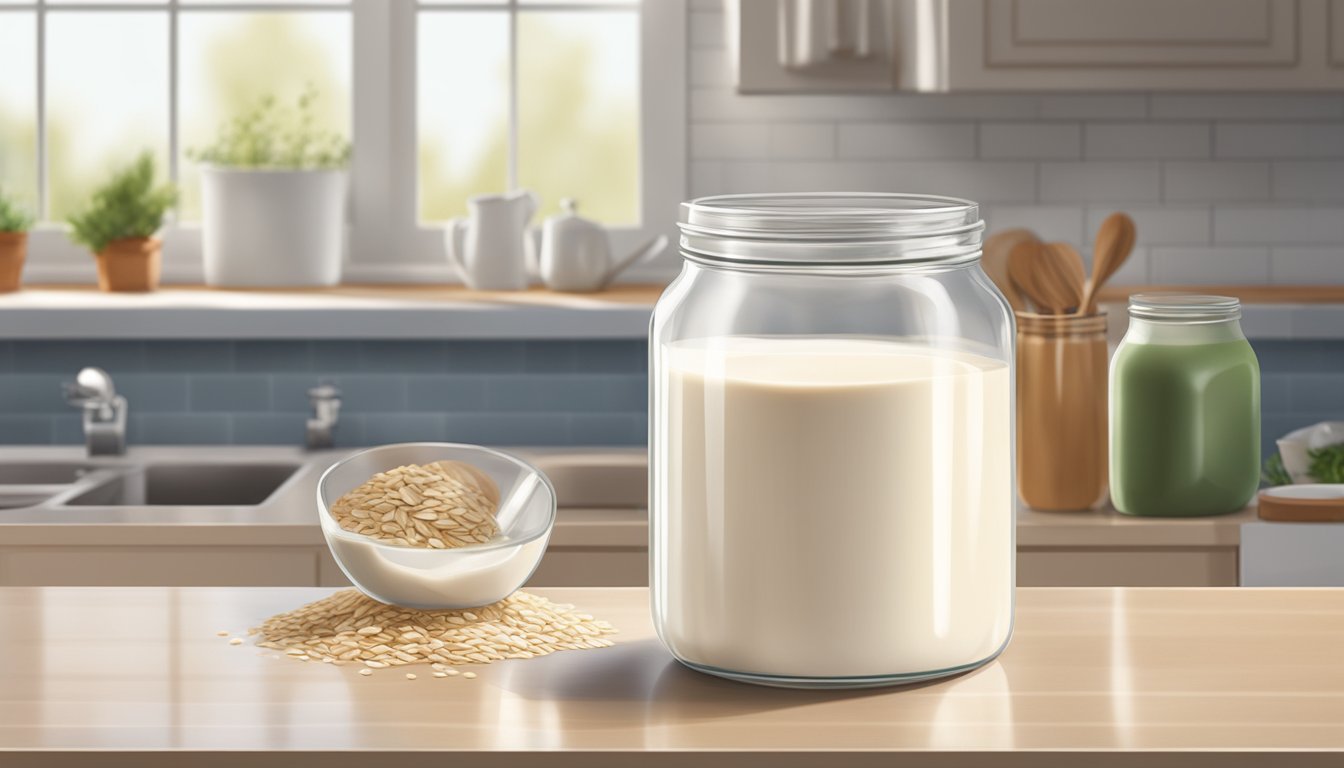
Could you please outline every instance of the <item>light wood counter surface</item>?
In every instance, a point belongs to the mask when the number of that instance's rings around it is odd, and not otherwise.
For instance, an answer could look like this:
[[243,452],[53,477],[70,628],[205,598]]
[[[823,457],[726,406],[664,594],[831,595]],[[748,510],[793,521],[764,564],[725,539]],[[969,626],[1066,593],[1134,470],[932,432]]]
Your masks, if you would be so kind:
[[[27,285],[20,291],[0,296],[0,339],[260,339],[275,338],[408,339],[646,339],[651,309],[665,287],[660,284],[622,284],[598,293],[562,293],[538,288],[515,292],[480,292],[449,284],[351,285],[310,289],[214,289],[196,285],[166,285],[156,292],[141,294],[110,294],[82,285]],[[1109,286],[1102,291],[1100,301],[1123,304],[1131,292],[1177,290],[1237,296],[1244,302],[1243,327],[1251,338],[1337,338],[1344,313],[1344,285],[1328,286]],[[1123,307],[1111,307],[1113,316],[1123,314]]]
[[[477,291],[458,284],[410,283],[404,284],[349,284],[320,288],[214,288],[196,284],[168,284],[156,293],[140,295],[147,303],[157,300],[167,304],[192,298],[201,303],[228,302],[230,296],[245,299],[257,298],[261,303],[291,301],[298,305],[305,301],[348,300],[443,303],[510,304],[519,306],[590,307],[629,305],[653,306],[664,289],[664,284],[618,283],[600,292],[588,293],[557,292],[538,286],[522,291]],[[1194,292],[1233,296],[1248,304],[1283,303],[1344,303],[1344,285],[1156,285],[1107,285],[1098,295],[1102,301],[1126,301],[1131,294],[1150,292]],[[50,302],[57,306],[69,301],[104,302],[110,305],[125,301],[124,297],[99,291],[94,285],[39,284],[24,286],[24,292],[6,297],[13,304]]]
[[1021,589],[1014,640],[997,662],[958,678],[911,688],[856,692],[803,692],[759,688],[710,678],[677,666],[652,637],[645,589],[536,590],[613,622],[621,630],[616,647],[482,666],[477,679],[405,679],[403,668],[360,677],[354,668],[293,661],[249,645],[230,646],[216,630],[239,631],[329,592],[317,589],[159,589],[7,588],[0,593],[0,765],[464,766],[861,765],[940,766],[1344,766],[1344,590]]

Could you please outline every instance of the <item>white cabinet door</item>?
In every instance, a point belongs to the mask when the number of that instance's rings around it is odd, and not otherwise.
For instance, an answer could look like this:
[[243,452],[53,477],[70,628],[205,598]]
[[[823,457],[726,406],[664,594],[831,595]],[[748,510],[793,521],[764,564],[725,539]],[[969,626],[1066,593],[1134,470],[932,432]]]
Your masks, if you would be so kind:
[[1243,525],[1241,535],[1240,580],[1243,586],[1262,587],[1344,587],[1344,559],[1339,555],[1344,549],[1344,523],[1286,523],[1261,521]]
[[1344,36],[1337,33],[1342,2],[1332,0],[949,0],[951,43],[949,47],[950,81],[954,90],[985,89],[1171,90],[1188,89],[1254,90],[1339,88],[1344,83]]
[[1328,11],[1328,31],[1327,54],[1329,66],[1335,71],[1344,70],[1344,0],[1330,0]]

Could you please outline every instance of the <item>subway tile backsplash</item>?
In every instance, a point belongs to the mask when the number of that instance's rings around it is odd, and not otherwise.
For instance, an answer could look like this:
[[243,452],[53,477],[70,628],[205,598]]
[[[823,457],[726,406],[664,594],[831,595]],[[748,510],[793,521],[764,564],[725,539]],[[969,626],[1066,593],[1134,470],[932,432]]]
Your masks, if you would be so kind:
[[[96,361],[108,369],[132,406],[128,438],[132,444],[302,444],[308,409],[306,390],[324,378],[335,382],[344,392],[338,444],[350,446],[417,440],[449,440],[501,445],[640,445],[646,441],[647,357],[643,341],[426,341],[389,344],[381,341],[73,342],[59,344],[59,357],[49,341],[0,342],[0,444],[74,444],[82,441],[78,413],[63,402],[59,386],[87,362]],[[1344,420],[1344,339],[1253,341],[1262,366],[1263,450],[1273,450],[1273,440],[1288,430],[1322,420]]]
[[519,341],[155,341],[123,342],[0,341],[0,444],[81,443],[80,414],[63,401],[60,385],[87,364],[106,368],[131,405],[127,439],[133,444],[302,444],[309,405],[305,390],[326,379],[343,390],[338,444],[349,446],[415,440],[442,440],[515,445],[635,445],[644,442],[647,391],[646,348],[642,341],[608,340],[527,342]]
[[[1085,258],[1099,218],[1114,210],[1135,211],[1144,263],[1131,263],[1115,282],[1344,284],[1344,93],[1003,93],[800,95],[741,95],[734,91],[721,2],[700,0],[692,4],[689,99],[691,195],[813,190],[910,191],[969,197],[983,203],[990,230],[1026,225],[1046,237],[1081,244]],[[1313,255],[1283,249],[1308,246],[1318,249]]]

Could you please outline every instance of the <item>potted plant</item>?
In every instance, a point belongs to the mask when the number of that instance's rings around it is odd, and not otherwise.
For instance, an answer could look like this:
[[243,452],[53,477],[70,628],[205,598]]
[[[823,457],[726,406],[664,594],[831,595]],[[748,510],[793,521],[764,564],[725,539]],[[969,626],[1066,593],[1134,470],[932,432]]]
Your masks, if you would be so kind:
[[33,217],[15,198],[0,190],[0,293],[17,291],[21,282],[21,274],[26,255],[27,233],[33,222]]
[[155,183],[155,165],[152,154],[146,151],[127,167],[115,171],[107,183],[94,191],[87,206],[69,218],[72,239],[92,251],[96,256],[99,288],[105,291],[145,292],[157,289],[161,267],[161,241],[153,236],[162,227],[166,213],[177,201],[177,191],[172,185]]
[[340,281],[349,142],[339,134],[315,127],[313,111],[317,91],[308,87],[293,105],[282,104],[272,96],[263,97],[252,107],[223,125],[211,146],[191,150],[188,157],[202,164],[202,238],[205,281],[212,286],[326,286]]

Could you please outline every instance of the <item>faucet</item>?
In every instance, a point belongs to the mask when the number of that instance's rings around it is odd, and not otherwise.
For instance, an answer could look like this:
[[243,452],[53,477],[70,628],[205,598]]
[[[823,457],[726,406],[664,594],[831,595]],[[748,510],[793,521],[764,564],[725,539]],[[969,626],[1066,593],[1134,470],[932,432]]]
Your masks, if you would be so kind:
[[323,383],[318,386],[310,389],[307,392],[312,408],[313,416],[306,421],[306,444],[308,449],[312,450],[330,448],[334,446],[334,432],[337,426],[341,403],[340,390],[330,383]]
[[64,396],[68,404],[83,408],[83,425],[88,455],[117,455],[125,452],[128,403],[125,397],[116,394],[111,377],[100,368],[86,367],[79,371],[75,382],[63,383]]

